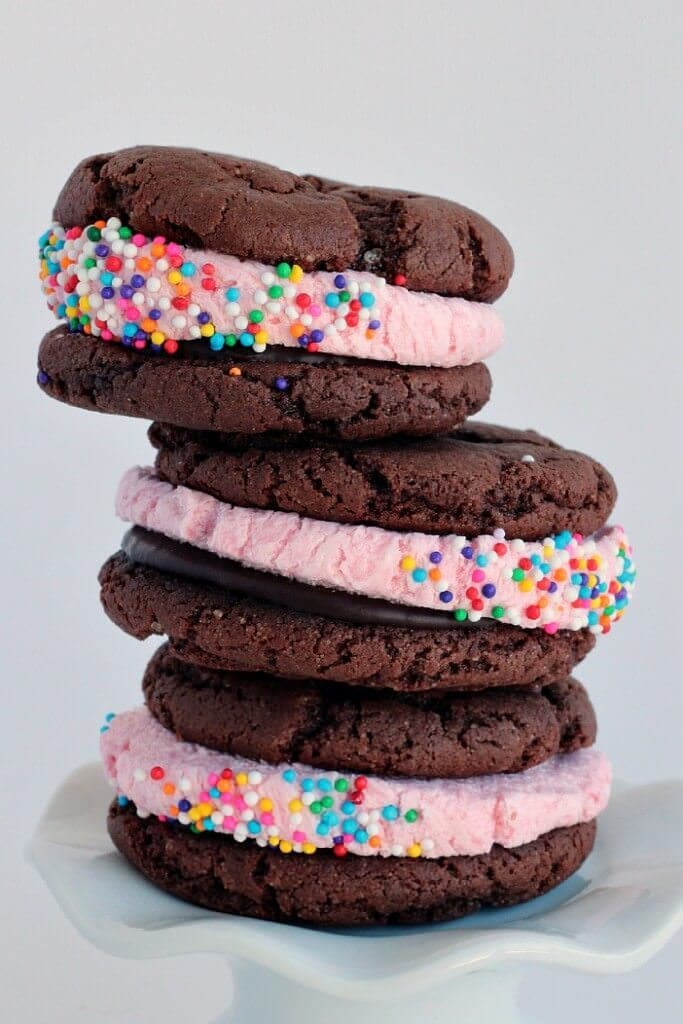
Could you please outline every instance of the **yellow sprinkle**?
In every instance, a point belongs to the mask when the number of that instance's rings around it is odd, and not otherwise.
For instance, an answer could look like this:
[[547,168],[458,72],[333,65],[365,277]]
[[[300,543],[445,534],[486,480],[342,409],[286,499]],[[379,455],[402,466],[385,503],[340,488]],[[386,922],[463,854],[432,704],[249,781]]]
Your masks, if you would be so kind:
[[90,307],[88,296],[80,296],[79,303],[79,308],[83,311],[88,311]]
[[152,332],[150,339],[153,344],[158,346],[162,345],[165,340],[165,334],[162,332],[157,330]]
[[211,803],[203,802],[199,804],[197,809],[200,813],[202,818],[209,817],[213,811],[213,807]]
[[406,852],[408,856],[412,858],[416,858],[420,856],[422,852],[421,844],[417,843],[414,843],[407,848]]
[[291,853],[293,848],[292,843],[286,840],[282,840],[279,844],[279,848],[282,853],[287,854]]
[[182,280],[182,275],[178,270],[174,269],[168,273],[167,278],[170,284],[179,284]]
[[315,845],[309,842],[303,843],[302,849],[304,853],[310,855],[315,853],[316,849]]
[[269,798],[262,798],[259,802],[259,807],[261,811],[268,812],[273,809],[273,801]]
[[215,329],[212,323],[208,323],[201,326],[200,330],[202,337],[211,337],[215,333]]
[[266,344],[269,338],[268,331],[262,330],[257,332],[254,338],[255,343],[260,344]]
[[411,571],[416,568],[416,561],[414,557],[410,556],[404,556],[400,562],[400,568],[406,571]]
[[246,773],[240,771],[235,777],[236,784],[241,786],[246,785],[248,781],[248,777]]
[[546,561],[551,560],[554,554],[554,548],[548,546],[544,546],[543,551],[543,556]]
[[527,579],[525,579],[519,582],[518,587],[521,592],[528,592],[532,591],[534,586],[534,581]]
[[280,841],[278,836],[271,836],[267,839],[270,846],[276,847],[278,846]]
[[288,805],[288,808],[291,813],[297,813],[303,811],[303,805],[300,800],[295,798],[290,801]]
[[189,810],[188,815],[191,821],[198,822],[201,817],[201,813],[198,807],[193,807]]
[[297,264],[294,264],[290,272],[289,279],[294,283],[301,281],[304,272],[301,266]]

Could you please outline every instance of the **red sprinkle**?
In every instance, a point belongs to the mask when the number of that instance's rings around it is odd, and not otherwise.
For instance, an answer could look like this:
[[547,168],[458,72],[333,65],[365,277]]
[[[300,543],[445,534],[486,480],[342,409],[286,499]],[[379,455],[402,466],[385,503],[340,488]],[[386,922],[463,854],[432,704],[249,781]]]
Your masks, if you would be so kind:
[[336,857],[343,857],[347,855],[347,849],[345,845],[341,844],[335,844],[333,847],[333,851]]
[[165,773],[163,769],[159,766],[154,766],[150,771],[150,776],[153,780],[158,781],[164,778]]
[[208,277],[212,277],[215,273],[215,265],[209,262],[203,264],[201,268],[204,274]]
[[358,776],[355,780],[355,788],[362,791],[367,788],[368,782],[366,777],[362,776]]
[[311,304],[311,297],[306,293],[301,293],[295,298],[295,302],[298,307],[302,309],[308,308]]
[[123,265],[122,261],[117,255],[111,254],[106,258],[105,262],[105,266],[108,270],[112,271],[116,271],[120,270]]
[[173,307],[180,310],[184,310],[188,308],[189,304],[189,300],[185,297],[177,296],[170,301]]
[[216,280],[210,277],[206,277],[201,280],[201,285],[204,290],[211,291],[216,291]]
[[164,350],[169,354],[174,355],[178,350],[179,346],[177,341],[173,339],[167,339],[163,345]]
[[232,770],[228,768],[225,769],[221,771],[221,778],[226,779],[231,779],[233,775]]
[[527,617],[533,620],[539,619],[541,611],[539,605],[531,605],[527,607],[526,612]]
[[501,542],[497,542],[499,543],[494,544],[494,549],[493,547],[494,552],[500,556],[504,556],[507,552],[507,545]]
[[393,283],[398,286],[405,286],[407,278],[402,274],[395,274]]

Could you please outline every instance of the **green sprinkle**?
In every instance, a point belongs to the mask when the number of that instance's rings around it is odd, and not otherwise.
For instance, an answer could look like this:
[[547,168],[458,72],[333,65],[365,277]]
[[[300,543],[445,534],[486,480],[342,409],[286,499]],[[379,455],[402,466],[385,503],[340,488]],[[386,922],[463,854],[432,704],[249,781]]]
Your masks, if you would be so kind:
[[342,778],[340,778],[335,781],[334,786],[335,790],[339,792],[345,792],[349,789],[349,784],[347,780]]
[[319,801],[315,801],[310,804],[310,809],[311,813],[315,815],[319,815],[322,811],[323,807],[322,803]]
[[225,344],[229,347],[235,347],[237,340],[236,334],[228,334],[225,338]]
[[414,823],[418,818],[419,815],[417,810],[411,809],[406,812],[404,816],[406,821],[410,823]]
[[334,804],[334,798],[330,796],[325,796],[321,801],[322,807],[326,809],[330,809]]
[[119,230],[119,237],[122,239],[126,239],[131,237],[133,232],[131,228],[126,226],[122,226]]
[[269,297],[273,299],[277,299],[281,298],[283,294],[283,290],[281,286],[277,285],[273,285],[268,289],[268,293]]
[[463,621],[467,619],[467,609],[459,608],[454,611],[454,616],[457,621]]
[[249,316],[249,320],[253,323],[260,323],[264,318],[264,314],[261,310],[255,309],[250,312]]
[[278,277],[285,279],[289,278],[291,271],[291,267],[287,262],[282,262],[277,265],[276,270]]
[[99,241],[101,238],[101,230],[93,226],[88,228],[86,233],[89,240],[94,241]]
[[342,290],[339,294],[339,298],[342,303],[348,302],[350,298],[350,294],[348,290]]
[[524,579],[524,571],[520,568],[514,568],[512,572],[512,579],[518,582]]
[[498,619],[502,617],[504,614],[505,609],[501,606],[497,605],[492,608],[491,612],[493,617]]
[[84,268],[90,269],[96,266],[96,260],[91,257],[84,259]]

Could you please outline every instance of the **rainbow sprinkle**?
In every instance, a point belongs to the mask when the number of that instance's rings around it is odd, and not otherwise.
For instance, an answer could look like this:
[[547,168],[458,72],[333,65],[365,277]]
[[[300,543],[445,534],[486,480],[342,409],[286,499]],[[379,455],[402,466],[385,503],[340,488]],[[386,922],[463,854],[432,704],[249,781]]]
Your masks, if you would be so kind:
[[[604,559],[597,548],[600,535],[608,536],[608,529],[587,540],[581,534],[564,531],[537,544],[516,539],[507,542],[502,528],[475,539],[453,538],[457,551],[464,564],[469,584],[464,589],[443,579],[441,567],[443,553],[437,550],[430,552],[427,563],[421,564],[416,555],[408,554],[401,558],[399,568],[413,584],[432,585],[443,605],[451,605],[455,601],[454,591],[466,600],[452,611],[456,621],[478,621],[484,616],[518,625],[541,625],[546,633],[555,634],[561,626],[552,616],[554,609],[565,607],[573,610],[571,628],[587,628],[596,633],[608,633],[613,623],[619,620],[629,603],[636,576],[631,550],[620,528],[615,528],[616,543],[614,554],[618,567],[616,572],[603,571]],[[501,603],[497,596],[501,578],[510,581],[518,600],[513,605]]]
[[[133,773],[134,781],[140,783],[150,780],[158,784],[162,798],[167,804],[167,813],[156,815],[160,821],[175,821],[196,833],[216,832],[230,835],[239,842],[252,839],[259,845],[276,847],[283,853],[315,854],[321,837],[331,838],[333,853],[339,857],[345,856],[353,844],[395,856],[419,857],[431,853],[435,844],[428,838],[415,839],[406,846],[384,846],[381,822],[390,823],[401,820],[420,829],[421,814],[416,808],[387,804],[380,807],[369,807],[366,800],[367,778],[362,775],[347,776],[334,773],[332,779],[320,774],[313,777],[293,767],[286,767],[280,774],[290,791],[287,797],[288,825],[286,836],[276,828],[273,801],[258,791],[265,778],[259,770],[235,771],[229,767],[207,775],[199,787],[186,777],[172,779],[161,764],[136,768]],[[306,809],[315,818],[314,835],[305,830],[303,813]],[[116,715],[108,712],[99,733],[107,733]],[[121,793],[116,799],[121,807],[132,801]],[[138,808],[139,817],[149,816]]]
[[[39,238],[40,277],[49,308],[74,331],[141,350],[149,348],[172,355],[183,341],[204,340],[209,353],[242,346],[261,354],[269,344],[295,343],[307,352],[317,352],[328,336],[360,329],[370,342],[381,325],[373,311],[377,299],[373,288],[384,284],[382,279],[350,273],[327,275],[332,283],[318,302],[305,289],[305,274],[300,265],[283,261],[272,267],[242,263],[252,276],[258,271],[255,288],[244,289],[234,280],[222,280],[215,262],[161,236],[149,239],[112,217],[80,228],[54,225]],[[240,265],[234,258],[215,255],[214,260]]]

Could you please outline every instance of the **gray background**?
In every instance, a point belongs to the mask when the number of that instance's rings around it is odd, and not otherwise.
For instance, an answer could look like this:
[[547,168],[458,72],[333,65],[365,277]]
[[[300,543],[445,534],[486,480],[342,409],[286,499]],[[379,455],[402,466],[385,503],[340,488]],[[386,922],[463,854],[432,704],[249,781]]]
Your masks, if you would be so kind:
[[[642,577],[633,609],[580,671],[598,706],[602,741],[621,776],[644,781],[680,773],[680,662],[672,656],[680,622],[680,380],[681,181],[681,6],[673,3],[372,3],[247,3],[62,2],[6,4],[0,68],[3,87],[2,243],[5,251],[2,358],[4,574],[2,618],[4,666],[2,908],[3,1018],[15,1022],[156,1024],[192,1011],[194,1021],[208,1020],[225,1003],[221,963],[205,961],[197,985],[185,983],[198,961],[134,964],[105,957],[77,937],[22,859],[21,849],[50,791],[67,771],[95,755],[102,712],[133,705],[150,646],[136,644],[109,623],[99,609],[95,573],[122,533],[111,512],[114,486],[127,465],[148,459],[144,423],[77,412],[41,397],[34,385],[36,347],[49,322],[36,281],[35,240],[48,223],[52,204],[67,174],[82,155],[142,141],[188,144],[253,155],[296,169],[443,194],[478,208],[506,231],[517,253],[517,272],[500,308],[507,323],[508,345],[492,362],[494,393],[487,418],[536,428],[601,459],[615,475],[621,492],[617,513],[635,542]],[[553,1023],[665,1017],[680,996],[680,938],[644,970],[612,980],[533,969],[525,991],[525,1004]]]

